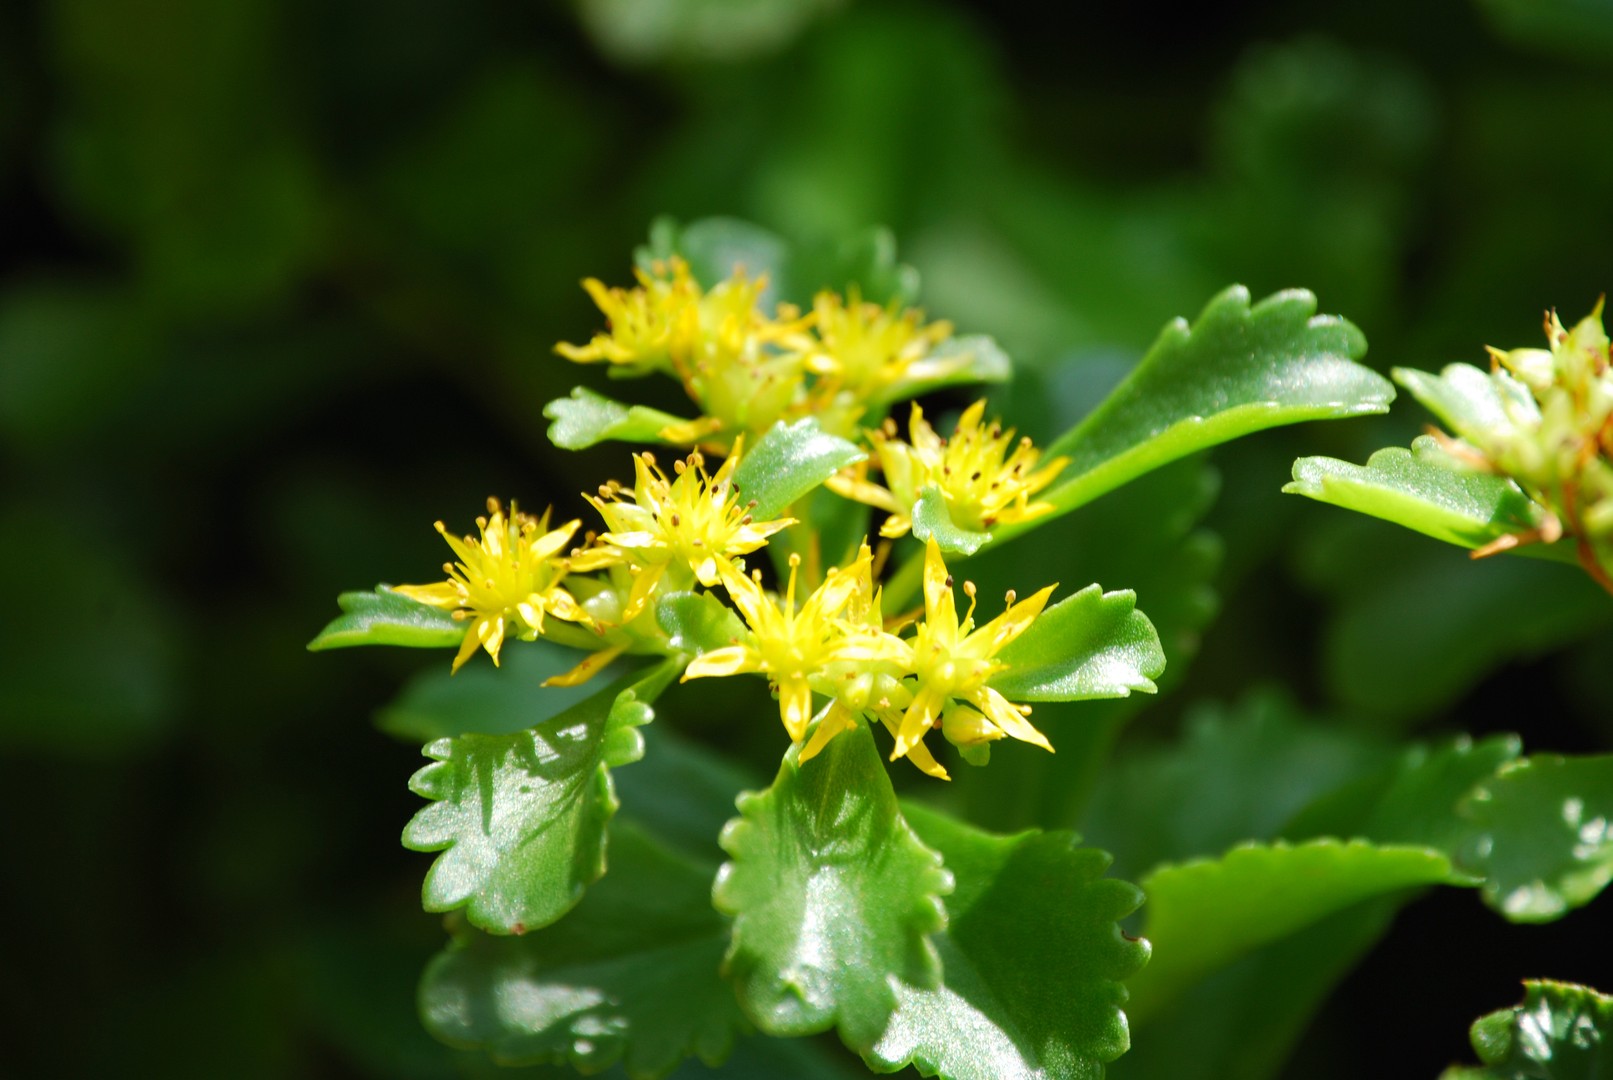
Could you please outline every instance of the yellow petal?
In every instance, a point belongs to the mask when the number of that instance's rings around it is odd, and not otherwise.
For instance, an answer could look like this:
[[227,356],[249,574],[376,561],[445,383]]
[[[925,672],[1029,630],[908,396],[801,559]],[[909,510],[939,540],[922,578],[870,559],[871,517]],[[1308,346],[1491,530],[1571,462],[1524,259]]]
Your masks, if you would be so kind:
[[937,762],[921,739],[911,747],[905,757],[926,774],[941,780],[950,780],[950,776],[946,769]]
[[664,563],[646,568],[638,573],[634,580],[627,605],[622,614],[621,619],[624,624],[633,620],[644,610],[666,568]]
[[401,585],[393,587],[393,591],[421,603],[447,610],[452,610],[463,606],[464,594],[456,584],[450,581],[426,585]]
[[461,643],[460,647],[451,667],[451,674],[456,672],[477,650],[481,643],[479,635],[472,629],[468,629]]
[[624,651],[626,645],[622,644],[591,654],[569,671],[560,675],[552,676],[542,682],[542,686],[570,687],[580,685],[592,678]]
[[1053,748],[1043,734],[1026,720],[1021,712],[997,691],[988,686],[969,696],[969,700],[1004,731],[1010,737],[1036,745],[1053,753]]
[[573,520],[534,540],[529,549],[532,556],[537,559],[547,559],[561,550],[569,543],[572,536],[580,525],[580,520]]
[[804,735],[812,714],[811,703],[811,690],[805,679],[791,678],[779,681],[779,697],[781,717],[792,741],[800,741]]
[[1020,635],[1041,614],[1057,584],[1045,587],[1029,597],[1016,603],[971,635],[964,645],[964,649],[969,655],[984,658],[995,656],[998,651]]
[[895,747],[889,759],[893,761],[909,754],[914,746],[919,743],[930,728],[943,703],[942,696],[931,687],[922,687],[904,714],[897,732]]
[[837,700],[828,706],[812,735],[798,757],[798,764],[804,764],[818,754],[837,735],[856,728],[856,721],[848,709]]
[[687,667],[682,677],[682,681],[703,677],[723,677],[739,673],[760,671],[761,666],[760,657],[749,647],[735,645],[710,651],[694,659]]

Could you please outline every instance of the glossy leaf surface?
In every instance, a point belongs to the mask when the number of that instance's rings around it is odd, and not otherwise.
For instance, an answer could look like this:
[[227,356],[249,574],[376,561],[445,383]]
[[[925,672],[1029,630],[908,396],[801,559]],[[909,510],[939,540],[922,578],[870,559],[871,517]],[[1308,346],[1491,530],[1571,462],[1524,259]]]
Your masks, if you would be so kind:
[[757,520],[768,520],[782,515],[789,505],[818,487],[844,467],[862,459],[866,455],[850,442],[822,431],[814,418],[808,417],[789,424],[777,424],[742,456],[733,476],[733,481],[745,501],[756,500],[750,512]]
[[1095,583],[1045,609],[1027,629],[998,654],[1009,669],[992,679],[990,684],[1014,701],[1070,701],[1127,697],[1134,691],[1153,693],[1157,689],[1153,680],[1163,673],[1166,659],[1159,638],[1148,618],[1135,608],[1136,596],[1132,591],[1103,592]]
[[1154,961],[1131,983],[1136,1015],[1150,1013],[1212,971],[1263,944],[1277,940],[1361,901],[1414,887],[1447,882],[1451,876],[1450,859],[1431,849],[1408,846],[1379,846],[1366,842],[1323,839],[1292,846],[1284,843],[1238,846],[1217,859],[1206,859],[1160,868],[1141,882],[1148,899],[1144,934],[1154,946]]
[[328,624],[307,646],[311,652],[362,645],[383,645],[436,648],[455,647],[463,640],[467,624],[453,619],[449,612],[410,599],[381,584],[372,592],[345,592],[338,597],[338,605],[343,613]]
[[527,730],[504,735],[467,735],[428,743],[423,752],[434,760],[411,778],[410,789],[433,802],[416,814],[404,831],[404,846],[422,852],[441,852],[426,875],[422,900],[427,911],[449,911],[463,906],[472,925],[494,933],[518,933],[548,925],[563,916],[605,869],[606,828],[618,805],[608,770],[640,759],[644,741],[635,729],[654,718],[648,704],[677,672],[676,661],[667,661],[647,673],[627,676],[565,712]]
[[1442,450],[1431,436],[1422,436],[1408,449],[1392,447],[1376,451],[1363,467],[1325,457],[1300,458],[1293,465],[1293,480],[1282,490],[1387,520],[1452,544],[1475,549],[1504,535],[1534,529],[1540,522],[1540,509],[1510,479],[1461,466]]
[[676,856],[638,828],[619,823],[611,827],[612,870],[562,922],[521,936],[492,936],[457,922],[450,945],[426,968],[420,990],[420,1013],[431,1032],[450,1045],[486,1050],[499,1064],[558,1063],[592,1073],[621,1060],[631,1077],[659,1077],[691,1054],[713,1064],[726,1056],[743,1021],[730,987],[718,973],[728,937],[727,923],[709,904],[712,867]]
[[1046,449],[1072,458],[1060,481],[1043,497],[1064,513],[1148,471],[1192,452],[1259,430],[1300,421],[1383,413],[1395,396],[1391,384],[1357,362],[1367,347],[1362,332],[1341,317],[1316,315],[1316,298],[1304,290],[1281,291],[1251,306],[1248,290],[1236,285],[1214,298],[1191,326],[1181,318],[1166,326],[1137,367],[1091,414]]
[[1124,981],[1148,961],[1149,943],[1125,937],[1116,921],[1135,910],[1142,897],[1135,885],[1102,876],[1110,861],[1105,852],[1081,846],[1072,832],[1031,832],[997,837],[917,805],[904,808],[922,839],[941,852],[956,878],[956,891],[947,899],[948,927],[935,939],[943,964],[943,983],[930,989],[898,984],[899,1006],[878,1044],[865,1056],[880,1073],[915,1065],[922,1075],[958,1080],[1084,1080],[1103,1076],[1103,1065],[1124,1054],[1129,1044]]
[[939,855],[920,841],[900,814],[884,762],[866,726],[835,738],[818,756],[801,766],[792,747],[770,789],[739,797],[740,815],[723,830],[722,845],[732,858],[720,872],[713,896],[718,909],[736,918],[726,967],[747,1016],[764,1032],[785,1037],[837,1028],[848,1045],[865,1050],[877,1040],[896,1004],[894,982],[933,987],[941,971],[930,935],[946,924],[941,899],[953,885]]
[[1613,999],[1586,986],[1533,979],[1525,982],[1525,997],[1520,1005],[1494,1012],[1474,1022],[1471,1031],[1472,1044],[1484,1068],[1454,1067],[1443,1074],[1441,1080],[1600,1080],[1613,1070]]
[[579,450],[609,440],[649,443],[666,443],[662,432],[670,426],[688,424],[688,419],[643,406],[622,404],[585,387],[577,386],[568,398],[556,398],[543,407],[543,415],[551,421],[547,436],[555,446],[570,450]]
[[927,541],[933,538],[941,549],[948,554],[972,555],[992,540],[992,533],[973,530],[957,525],[953,520],[943,494],[934,484],[924,486],[911,511],[912,533],[919,541]]
[[662,596],[656,603],[656,621],[667,635],[669,648],[695,656],[729,645],[745,637],[748,631],[735,613],[709,592],[673,592]]
[[1486,902],[1514,922],[1549,922],[1594,899],[1613,878],[1613,755],[1574,757],[1536,755],[1508,766],[1479,786],[1462,806],[1475,832],[1462,853],[1461,864],[1485,880],[1480,890]]

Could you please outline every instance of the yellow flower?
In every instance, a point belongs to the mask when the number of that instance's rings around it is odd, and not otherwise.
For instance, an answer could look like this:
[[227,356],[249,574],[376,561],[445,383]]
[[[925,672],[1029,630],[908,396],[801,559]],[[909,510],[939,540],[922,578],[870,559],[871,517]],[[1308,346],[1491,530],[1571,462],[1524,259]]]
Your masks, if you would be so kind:
[[621,621],[626,623],[642,612],[667,571],[686,567],[703,586],[712,587],[720,581],[720,569],[733,559],[763,547],[771,535],[795,522],[791,517],[756,523],[732,478],[743,448],[739,443],[714,475],[706,474],[703,457],[697,452],[674,464],[675,478],[670,481],[649,452],[635,455],[635,484],[630,493],[614,483],[602,487],[599,497],[587,496],[610,530],[599,536],[600,547],[575,554],[571,564],[580,571],[626,561],[638,570]]
[[793,742],[804,737],[812,716],[812,680],[840,655],[846,644],[836,618],[857,586],[854,572],[848,568],[834,570],[798,608],[795,602],[799,555],[791,555],[791,569],[784,597],[777,604],[756,581],[728,562],[719,564],[722,582],[751,631],[750,640],[707,652],[693,661],[682,676],[684,680],[750,672],[767,674],[778,689],[781,718]]
[[1059,456],[1038,467],[1040,453],[1026,437],[1015,442],[1013,429],[1004,431],[999,423],[981,426],[985,403],[983,399],[970,406],[960,418],[951,437],[942,439],[925,419],[919,405],[913,404],[909,427],[910,443],[898,440],[894,422],[888,420],[884,429],[869,432],[888,485],[882,488],[866,479],[866,464],[831,479],[827,486],[845,496],[889,512],[880,535],[896,538],[910,531],[912,510],[926,487],[933,485],[943,494],[952,522],[965,529],[984,531],[998,525],[1030,520],[1054,509],[1049,503],[1030,500],[1049,485],[1070,460]]
[[910,667],[918,686],[899,724],[892,759],[908,754],[939,721],[948,740],[967,748],[1007,735],[1052,750],[1044,736],[1025,719],[1030,707],[1012,703],[986,683],[1006,666],[995,656],[1039,616],[1056,586],[1049,586],[1017,604],[1011,595],[1005,612],[976,630],[973,621],[975,598],[971,582],[964,585],[971,604],[961,623],[956,613],[953,583],[934,539],[927,546],[924,568],[925,616],[910,644]]
[[571,360],[584,363],[604,361],[642,375],[658,370],[676,374],[677,356],[688,351],[691,339],[698,334],[701,291],[683,260],[674,258],[667,263],[654,263],[651,273],[639,268],[634,272],[640,284],[635,288],[606,287],[599,279],[589,278],[582,283],[607,321],[607,331],[596,336],[585,346],[558,343],[556,352]]
[[815,337],[800,336],[795,343],[804,353],[806,367],[835,389],[846,389],[858,400],[882,404],[902,397],[904,388],[932,382],[966,368],[972,360],[967,353],[938,357],[931,355],[935,347],[951,337],[952,325],[942,320],[925,325],[922,311],[862,302],[855,288],[847,301],[832,291],[819,292],[814,301]]
[[541,519],[520,513],[513,502],[507,518],[497,500],[488,499],[489,516],[476,518],[481,538],[451,536],[440,520],[435,526],[459,559],[443,566],[448,580],[428,585],[401,585],[394,590],[414,600],[455,613],[453,617],[471,622],[452,669],[456,672],[480,645],[498,665],[500,649],[507,635],[533,641],[543,629],[546,614],[572,622],[588,623],[590,619],[561,584],[569,569],[565,560],[554,557],[568,544],[580,522],[574,521],[547,532],[547,514]]

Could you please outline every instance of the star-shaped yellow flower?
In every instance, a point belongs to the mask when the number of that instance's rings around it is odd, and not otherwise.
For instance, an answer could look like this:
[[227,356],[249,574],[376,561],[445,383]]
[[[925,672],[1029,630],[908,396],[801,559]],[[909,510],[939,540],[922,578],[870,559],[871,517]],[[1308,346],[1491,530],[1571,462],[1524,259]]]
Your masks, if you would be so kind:
[[481,538],[452,536],[440,520],[435,526],[459,559],[443,565],[448,580],[430,585],[398,585],[395,591],[419,602],[453,612],[455,617],[471,622],[452,667],[456,672],[480,645],[498,665],[500,649],[507,635],[533,641],[543,629],[546,615],[586,624],[590,619],[561,584],[569,569],[566,561],[555,557],[570,541],[580,522],[573,521],[547,532],[547,514],[541,519],[519,512],[513,502],[507,517],[497,499],[488,499],[488,516],[476,518]]
[[[973,624],[974,589],[966,584],[971,605],[960,623],[956,611],[952,577],[948,573],[938,546],[933,539],[928,542],[924,567],[925,616],[911,642],[910,668],[918,685],[898,727],[892,760],[908,754],[940,720],[946,737],[964,747],[1007,736],[1053,750],[1044,736],[1024,718],[1030,707],[1011,703],[987,683],[1006,666],[996,658],[1002,648],[1021,634],[1042,611],[1056,586],[1047,586],[1023,601],[1011,602],[1003,613],[977,629]],[[968,706],[970,712],[951,712],[955,718],[949,729],[943,713]]]
[[885,476],[885,488],[866,480],[866,464],[830,480],[828,486],[844,496],[885,510],[890,514],[880,531],[884,537],[898,537],[910,531],[912,510],[927,486],[936,486],[945,500],[952,522],[965,529],[983,532],[997,525],[1029,520],[1054,509],[1050,503],[1030,501],[1067,466],[1069,458],[1058,457],[1039,465],[1040,453],[1026,437],[1015,442],[1015,431],[1002,429],[999,423],[983,426],[984,399],[964,410],[951,437],[941,438],[914,403],[909,424],[910,442],[900,441],[894,421],[869,434]]
[[925,324],[921,310],[863,302],[854,287],[848,299],[828,290],[816,295],[813,307],[813,336],[801,335],[794,344],[804,352],[806,367],[836,390],[846,389],[858,400],[882,404],[902,398],[904,389],[936,381],[968,367],[972,358],[966,353],[937,357],[932,352],[952,335],[952,324],[942,321]]
[[[616,484],[603,486],[599,497],[587,496],[610,530],[599,536],[599,548],[577,554],[572,565],[581,570],[625,561],[638,570],[622,619],[625,624],[642,612],[665,575],[688,577],[686,570],[705,587],[714,587],[721,580],[720,569],[736,558],[764,546],[771,535],[794,523],[793,517],[757,522],[732,479],[743,445],[737,442],[733,452],[713,476],[706,473],[703,456],[697,452],[674,464],[675,477],[669,480],[649,452],[635,455],[635,485],[629,493]],[[687,580],[675,583],[674,587],[687,587]]]

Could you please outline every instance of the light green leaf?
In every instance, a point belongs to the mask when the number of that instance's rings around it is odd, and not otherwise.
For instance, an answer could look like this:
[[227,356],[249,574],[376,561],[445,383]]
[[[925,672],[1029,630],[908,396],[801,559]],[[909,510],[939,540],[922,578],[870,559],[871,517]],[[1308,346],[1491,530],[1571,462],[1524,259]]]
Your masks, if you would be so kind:
[[958,884],[947,903],[949,926],[936,940],[942,959],[943,982],[932,990],[898,984],[899,1007],[867,1060],[876,1071],[889,1072],[913,1063],[922,1075],[959,1080],[1043,1080],[1102,1077],[1104,1064],[1126,1052],[1129,1042],[1122,983],[1148,960],[1149,943],[1122,936],[1117,920],[1134,911],[1142,898],[1135,885],[1102,876],[1110,861],[1106,852],[1078,847],[1078,837],[1068,832],[1028,832],[1000,838],[916,805],[903,807],[921,838],[942,853]]
[[1013,377],[1013,367],[1008,355],[994,339],[987,335],[965,335],[944,340],[928,353],[926,359],[932,361],[943,361],[964,356],[968,363],[945,375],[921,381],[902,381],[875,399],[874,403],[881,411],[894,402],[914,398],[953,385],[988,383],[1005,383]]
[[940,897],[953,887],[939,855],[918,840],[899,812],[886,767],[866,726],[836,737],[819,756],[799,766],[796,747],[788,752],[772,788],[739,798],[740,814],[725,829],[720,843],[732,858],[721,870],[712,896],[719,910],[736,918],[726,964],[746,1015],[767,1034],[800,1036],[837,1027],[847,1045],[866,1050],[878,1039],[896,1002],[895,983],[933,987],[941,973],[930,935],[946,924]]
[[939,547],[948,554],[972,555],[992,539],[992,534],[963,528],[953,522],[944,496],[935,484],[924,486],[911,511],[912,531],[915,538],[921,541],[935,540]]
[[668,637],[668,645],[671,649],[695,656],[730,645],[746,637],[749,632],[735,613],[709,592],[684,592],[667,593],[656,602],[656,621]]
[[1021,635],[1004,648],[998,656],[1009,668],[991,680],[991,685],[1015,701],[1071,701],[1130,696],[1131,691],[1156,692],[1154,679],[1162,674],[1166,660],[1157,634],[1146,616],[1135,609],[1135,593],[1128,591],[1104,592],[1094,583],[1046,609]]
[[1527,980],[1522,1004],[1492,1013],[1472,1024],[1471,1042],[1484,1068],[1454,1067],[1442,1074],[1441,1080],[1600,1080],[1613,1070],[1613,998],[1585,986],[1542,980]]
[[[1464,467],[1444,452],[1430,435],[1416,439],[1409,450],[1392,446],[1375,452],[1363,467],[1321,456],[1295,460],[1292,480],[1283,490],[1399,524],[1443,541],[1469,548],[1481,547],[1503,535],[1526,531],[1540,525],[1540,508],[1510,479]],[[1560,557],[1573,559],[1571,552]]]
[[1459,857],[1459,865],[1484,878],[1481,891],[1486,903],[1514,922],[1549,922],[1593,900],[1613,878],[1613,755],[1571,758],[1554,755],[1536,755],[1505,767],[1477,787],[1461,808],[1476,831]]
[[563,449],[578,450],[609,440],[665,444],[669,442],[661,433],[670,426],[690,423],[684,418],[643,406],[622,404],[579,385],[573,389],[569,398],[557,398],[544,406],[543,415],[552,421],[547,434],[553,444]]
[[1148,899],[1144,934],[1153,945],[1154,959],[1131,984],[1134,1016],[1145,1017],[1214,970],[1261,945],[1278,940],[1351,905],[1400,890],[1451,881],[1451,862],[1445,855],[1424,847],[1375,845],[1358,840],[1321,839],[1293,846],[1284,843],[1237,846],[1220,858],[1164,866],[1141,882]]
[[815,418],[807,417],[793,423],[776,425],[742,456],[733,476],[734,485],[747,501],[754,500],[756,504],[749,512],[760,522],[778,517],[794,502],[819,486],[846,466],[862,460],[865,453],[849,442],[821,431]]
[[[501,653],[501,666],[471,664],[454,674],[447,665],[435,666],[414,676],[391,704],[377,712],[376,723],[382,731],[415,745],[468,734],[496,735],[511,734],[529,729],[595,695],[603,683],[596,681],[577,686],[542,686],[544,680],[571,670],[587,655],[541,640],[533,642],[506,641]],[[613,676],[620,673],[618,665],[605,670]]]
[[330,622],[307,646],[310,652],[362,645],[390,645],[410,647],[456,647],[462,642],[468,624],[453,619],[449,612],[412,600],[382,584],[372,592],[346,592],[338,597],[338,606],[344,613]]
[[1190,453],[1259,430],[1302,421],[1383,413],[1395,396],[1391,384],[1355,361],[1365,354],[1366,342],[1359,330],[1339,316],[1315,316],[1316,298],[1304,289],[1280,292],[1251,307],[1248,291],[1236,285],[1213,299],[1191,326],[1181,318],[1166,326],[1137,367],[1101,405],[1046,450],[1072,458],[1060,482],[1043,496],[1062,514],[1144,473]]
[[673,854],[636,827],[619,822],[611,828],[612,873],[592,889],[567,919],[519,937],[495,937],[455,922],[450,945],[427,966],[418,996],[424,1024],[434,1035],[453,1046],[486,1050],[498,1064],[519,1065],[552,1062],[593,1074],[620,1060],[631,1077],[661,1077],[690,1054],[714,1065],[726,1057],[743,1022],[731,989],[718,972],[728,937],[727,922],[710,906],[711,869]]
[[671,659],[643,673],[630,674],[572,708],[527,730],[505,735],[469,735],[432,741],[422,752],[434,760],[411,778],[410,790],[433,802],[415,815],[403,833],[404,846],[420,852],[442,852],[427,873],[422,894],[425,910],[439,912],[465,907],[471,924],[494,933],[520,933],[555,922],[578,902],[585,888],[605,872],[606,828],[618,805],[609,770],[641,759],[643,739],[635,729],[654,718],[649,704],[678,672],[679,660]]

